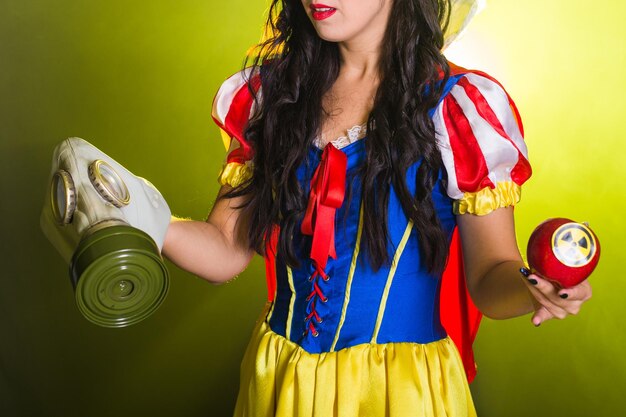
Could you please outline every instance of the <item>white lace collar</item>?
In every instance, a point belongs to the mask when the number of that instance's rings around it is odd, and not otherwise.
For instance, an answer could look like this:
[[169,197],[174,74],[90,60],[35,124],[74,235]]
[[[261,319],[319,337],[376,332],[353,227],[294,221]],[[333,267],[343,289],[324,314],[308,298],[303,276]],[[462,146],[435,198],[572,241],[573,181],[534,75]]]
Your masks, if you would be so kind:
[[[346,131],[346,136],[341,136],[333,140],[329,141],[333,145],[338,149],[340,149],[349,145],[352,143],[365,137],[367,133],[367,123],[360,125],[356,125],[352,127]],[[313,144],[317,147],[321,149],[324,147],[325,143],[323,136],[315,139]]]

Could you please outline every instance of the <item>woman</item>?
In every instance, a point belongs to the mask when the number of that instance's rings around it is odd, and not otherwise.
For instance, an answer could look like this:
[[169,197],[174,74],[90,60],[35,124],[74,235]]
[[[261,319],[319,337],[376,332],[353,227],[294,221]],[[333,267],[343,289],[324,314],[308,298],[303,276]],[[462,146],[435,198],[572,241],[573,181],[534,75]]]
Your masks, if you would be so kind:
[[451,3],[440,0],[325,0],[325,5],[306,0],[273,0],[270,12],[271,35],[251,67],[227,79],[216,96],[213,114],[231,150],[220,178],[223,188],[206,222],[173,220],[168,231],[163,253],[179,266],[214,283],[225,282],[244,270],[255,251],[266,256],[270,302],[258,325],[242,363],[241,384],[235,415],[266,416],[340,416],[475,415],[461,358],[441,322],[439,293],[442,274],[455,249],[449,245],[457,228],[461,243],[468,289],[476,306],[488,317],[503,319],[533,312],[533,324],[576,313],[592,292],[586,282],[572,289],[558,290],[538,275],[527,275],[515,239],[512,206],[519,201],[519,187],[530,175],[521,123],[513,102],[498,83],[485,74],[452,66],[441,54]]

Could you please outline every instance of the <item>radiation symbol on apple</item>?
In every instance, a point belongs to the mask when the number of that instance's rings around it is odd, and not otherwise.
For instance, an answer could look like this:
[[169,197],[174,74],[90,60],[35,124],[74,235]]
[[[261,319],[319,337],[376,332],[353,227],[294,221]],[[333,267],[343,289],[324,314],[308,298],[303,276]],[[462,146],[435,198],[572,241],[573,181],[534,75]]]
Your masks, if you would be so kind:
[[571,267],[581,267],[587,265],[593,258],[597,250],[597,246],[593,235],[590,230],[585,225],[577,223],[566,223],[561,226],[554,232],[552,240],[552,246],[554,254],[559,261],[565,265]]

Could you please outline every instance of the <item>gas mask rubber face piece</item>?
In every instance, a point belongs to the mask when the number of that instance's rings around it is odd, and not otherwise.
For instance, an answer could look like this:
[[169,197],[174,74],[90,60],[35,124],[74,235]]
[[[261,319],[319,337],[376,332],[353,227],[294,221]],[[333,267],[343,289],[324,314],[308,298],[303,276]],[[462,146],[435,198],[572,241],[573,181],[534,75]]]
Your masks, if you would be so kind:
[[58,145],[54,150],[48,194],[41,215],[41,226],[44,233],[70,267],[70,278],[74,288],[77,305],[82,314],[93,323],[106,327],[123,327],[139,322],[154,312],[165,298],[169,283],[169,274],[160,253],[171,216],[169,207],[157,189],[145,179],[134,175],[117,162],[83,139],[69,138]]

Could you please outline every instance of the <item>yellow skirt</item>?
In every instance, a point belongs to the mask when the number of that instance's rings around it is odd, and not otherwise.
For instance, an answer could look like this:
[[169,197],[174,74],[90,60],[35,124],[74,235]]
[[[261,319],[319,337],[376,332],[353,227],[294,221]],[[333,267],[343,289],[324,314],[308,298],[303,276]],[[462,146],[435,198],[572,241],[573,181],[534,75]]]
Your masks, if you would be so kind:
[[234,417],[358,417],[414,417],[462,417],[476,416],[469,388],[456,346],[449,338],[426,344],[404,343],[374,344],[362,344],[336,351],[317,354],[308,353],[296,344],[273,332],[265,322],[261,321],[257,325],[242,362],[240,388]]

